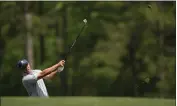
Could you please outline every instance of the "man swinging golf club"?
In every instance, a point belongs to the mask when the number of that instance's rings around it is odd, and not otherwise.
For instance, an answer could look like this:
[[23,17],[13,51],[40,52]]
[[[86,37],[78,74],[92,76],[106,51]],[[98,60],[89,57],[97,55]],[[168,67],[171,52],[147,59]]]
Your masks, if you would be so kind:
[[[38,70],[32,70],[30,66],[30,65],[26,59],[20,60],[17,65],[20,69],[24,70],[23,79],[22,77],[22,82],[27,91],[30,97],[31,96],[48,97],[48,93],[44,82],[43,79],[48,79],[52,77],[59,71],[59,72],[63,70],[64,68],[65,61],[67,60],[66,56],[64,60],[62,60],[58,63],[54,65],[53,66],[43,70],[44,71]],[[70,52],[71,54],[71,50],[76,42],[87,23],[87,20],[85,19],[83,20],[84,24],[81,29],[78,35],[71,46],[67,54],[68,56]]]
[[23,70],[23,75],[22,82],[27,91],[29,95],[29,96],[38,97],[48,97],[48,93],[44,82],[43,79],[48,79],[52,78],[59,70],[59,72],[63,70],[61,67],[64,67],[65,61],[63,60],[60,61],[56,64],[50,67],[43,70],[43,71],[34,69],[36,70],[31,69],[29,62],[25,59],[20,60],[17,64],[17,67],[22,70]]

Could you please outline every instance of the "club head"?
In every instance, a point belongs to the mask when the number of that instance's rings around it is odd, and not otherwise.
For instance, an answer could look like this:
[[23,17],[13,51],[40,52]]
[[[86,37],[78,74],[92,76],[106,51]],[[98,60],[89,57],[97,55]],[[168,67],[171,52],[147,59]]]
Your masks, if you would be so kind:
[[86,25],[87,21],[85,18],[83,21]]

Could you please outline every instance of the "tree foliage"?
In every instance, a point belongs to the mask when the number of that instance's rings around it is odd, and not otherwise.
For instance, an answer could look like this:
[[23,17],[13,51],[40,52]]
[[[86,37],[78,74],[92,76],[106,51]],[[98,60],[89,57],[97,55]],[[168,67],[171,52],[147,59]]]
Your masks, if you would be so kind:
[[[83,23],[82,21],[85,17],[88,21],[87,27],[84,31],[72,50],[72,53],[69,57],[63,72],[59,74],[51,81],[46,81],[47,87],[50,95],[53,96],[67,95],[78,96],[82,95],[87,96],[122,96],[145,97],[166,97],[175,98],[176,83],[175,80],[176,76],[175,72],[175,41],[176,43],[175,22],[175,2],[170,1],[166,2],[161,1],[157,2],[153,1],[143,2],[114,1],[110,2],[102,1],[73,1],[69,2],[53,1],[49,2],[43,1],[31,1],[28,8],[32,18],[31,22],[32,28],[29,30],[31,34],[33,42],[33,55],[31,58],[34,62],[34,68],[40,69],[44,69],[52,65],[63,57],[76,37]],[[8,1],[10,2],[0,2],[0,27],[1,31],[0,36],[0,71],[1,75],[0,80],[1,84],[0,89],[1,96],[27,96],[27,93],[21,83],[21,73],[16,67],[17,61],[22,58],[27,58],[27,53],[25,52],[27,43],[25,39],[27,35],[25,27],[25,1],[23,2]],[[28,48],[26,52],[31,52]]]

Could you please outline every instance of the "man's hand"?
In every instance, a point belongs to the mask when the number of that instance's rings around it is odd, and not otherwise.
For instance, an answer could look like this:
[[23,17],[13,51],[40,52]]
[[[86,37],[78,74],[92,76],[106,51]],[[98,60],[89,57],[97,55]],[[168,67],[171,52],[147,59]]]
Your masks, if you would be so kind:
[[45,68],[42,72],[41,71],[37,77],[37,79],[39,79],[43,78],[48,75],[56,71],[58,69],[56,68],[63,67],[64,67],[65,62],[66,61],[62,60],[60,61],[56,64],[46,69]]
[[58,63],[60,68],[62,65],[62,68],[65,64],[65,60],[60,60],[62,61],[58,61],[60,62]]
[[57,72],[58,69],[58,72],[61,72],[63,70],[59,70],[59,68],[64,68],[65,61],[63,60],[62,60],[57,63],[58,64],[58,68],[55,72],[53,69],[54,72],[51,73],[44,77],[46,79],[50,79],[54,77],[54,76]]

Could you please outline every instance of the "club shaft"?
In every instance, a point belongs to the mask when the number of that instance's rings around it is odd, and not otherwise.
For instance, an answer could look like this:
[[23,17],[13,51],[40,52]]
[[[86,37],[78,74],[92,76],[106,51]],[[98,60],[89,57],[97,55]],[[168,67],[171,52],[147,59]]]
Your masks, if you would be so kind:
[[80,31],[78,35],[72,44],[69,50],[66,55],[64,60],[66,61],[67,60],[67,56],[71,53],[71,50],[75,44],[77,40],[81,34],[86,24],[84,24]]

